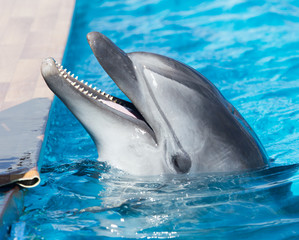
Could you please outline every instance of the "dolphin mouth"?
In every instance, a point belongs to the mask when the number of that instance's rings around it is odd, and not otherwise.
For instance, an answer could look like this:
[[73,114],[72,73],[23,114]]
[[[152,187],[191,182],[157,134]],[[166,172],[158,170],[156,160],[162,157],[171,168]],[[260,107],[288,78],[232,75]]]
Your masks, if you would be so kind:
[[136,108],[133,103],[127,101],[114,96],[103,91],[83,80],[79,80],[77,76],[66,69],[59,63],[52,58],[48,58],[43,61],[49,63],[51,70],[47,70],[42,67],[42,73],[47,83],[48,76],[50,71],[52,76],[53,74],[58,75],[60,80],[68,84],[68,86],[89,100],[98,105],[104,105],[110,109],[124,115],[128,118],[135,122],[140,121],[144,122],[150,129],[152,131],[151,127]]

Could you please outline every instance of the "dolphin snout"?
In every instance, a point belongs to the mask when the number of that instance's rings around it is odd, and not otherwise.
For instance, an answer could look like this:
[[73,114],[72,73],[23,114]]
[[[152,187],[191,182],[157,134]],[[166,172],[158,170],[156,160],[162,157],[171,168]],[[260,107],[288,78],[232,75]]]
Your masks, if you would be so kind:
[[58,73],[57,72],[55,65],[55,60],[51,57],[49,57],[47,58],[42,61],[41,68],[41,73],[44,78],[47,79],[52,76]]
[[87,35],[87,39],[89,44],[92,45],[94,45],[97,39],[99,39],[104,37],[105,36],[98,32],[89,32]]

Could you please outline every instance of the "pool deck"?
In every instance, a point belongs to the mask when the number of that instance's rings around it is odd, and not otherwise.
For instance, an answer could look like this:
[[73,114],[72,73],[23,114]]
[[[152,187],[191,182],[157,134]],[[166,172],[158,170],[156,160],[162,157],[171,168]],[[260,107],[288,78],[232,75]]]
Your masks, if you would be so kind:
[[[37,164],[49,111],[53,99],[53,95],[46,85],[40,74],[40,66],[43,58],[50,56],[61,62],[69,31],[75,3],[76,0],[0,0],[0,69],[1,75],[0,80],[0,184],[4,182],[7,176],[1,175],[1,173],[11,171],[21,165],[26,168],[35,169],[29,174],[38,174]],[[23,192],[19,191],[19,187],[6,187],[1,189],[2,198],[0,198],[0,239],[1,237],[1,228],[9,226],[12,222],[16,220],[20,208],[18,202],[22,201],[22,196]],[[8,164],[11,160],[15,161],[11,167],[7,168]],[[13,182],[11,176],[9,180]]]

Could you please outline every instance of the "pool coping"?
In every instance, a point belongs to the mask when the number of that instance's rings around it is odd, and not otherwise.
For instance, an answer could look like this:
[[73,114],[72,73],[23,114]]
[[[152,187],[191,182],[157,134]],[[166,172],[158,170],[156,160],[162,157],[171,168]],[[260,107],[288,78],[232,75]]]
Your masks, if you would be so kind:
[[22,179],[26,181],[33,178],[35,182],[30,186],[36,186],[39,182],[38,164],[49,112],[53,99],[53,95],[46,85],[40,74],[40,66],[42,59],[51,56],[61,62],[67,42],[76,0],[54,0],[50,1],[44,0],[32,0],[28,1],[12,0],[2,2],[0,13],[0,47],[2,54],[0,67],[2,74],[0,81],[0,143],[1,148],[0,155],[0,181],[1,186],[0,211],[0,238],[9,231],[10,225],[18,219],[23,209],[24,190],[14,183],[25,186],[18,180]]

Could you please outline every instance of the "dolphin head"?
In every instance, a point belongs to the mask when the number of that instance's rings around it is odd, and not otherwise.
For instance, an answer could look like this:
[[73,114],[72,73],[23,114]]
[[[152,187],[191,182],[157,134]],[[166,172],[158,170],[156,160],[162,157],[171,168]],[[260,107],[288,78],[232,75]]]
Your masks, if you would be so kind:
[[214,85],[197,71],[175,60],[156,54],[144,52],[125,53],[103,34],[96,32],[92,32],[87,35],[88,42],[100,64],[111,78],[132,102],[129,102],[104,93],[83,82],[78,81],[51,58],[44,59],[41,70],[43,77],[50,88],[66,105],[80,121],[89,133],[97,146],[100,158],[123,170],[136,175],[153,175],[167,173],[207,172],[224,172],[248,170],[264,167],[268,164],[267,156],[259,140],[248,124],[236,109],[225,99]]

